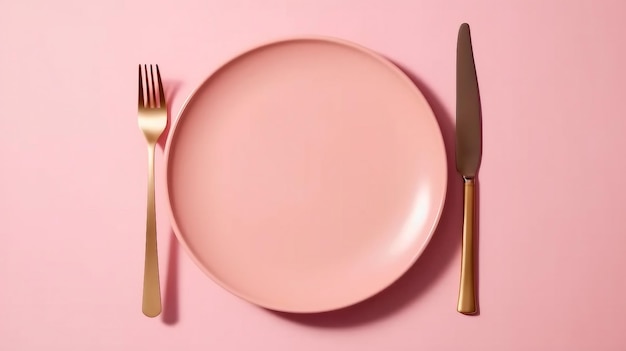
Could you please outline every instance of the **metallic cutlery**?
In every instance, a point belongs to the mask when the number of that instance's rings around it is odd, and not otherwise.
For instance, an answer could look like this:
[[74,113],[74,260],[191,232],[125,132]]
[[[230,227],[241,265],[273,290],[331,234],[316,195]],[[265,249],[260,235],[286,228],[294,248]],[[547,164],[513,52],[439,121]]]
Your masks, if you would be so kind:
[[[148,183],[147,206],[146,242],[142,311],[147,317],[157,317],[161,312],[161,301],[158,260],[155,207],[154,182],[154,158],[157,141],[166,128],[167,124],[167,110],[161,78],[158,66],[156,64],[156,76],[152,65],[144,65],[139,65],[139,88],[138,111],[138,124],[146,139],[148,146]],[[155,88],[155,76],[158,83]]]
[[456,167],[463,179],[464,184],[462,258],[459,295],[458,300],[457,311],[464,314],[474,314],[477,310],[476,305],[474,265],[475,197],[475,187],[477,180],[477,174],[480,164],[482,150],[481,111],[479,92],[473,55],[469,25],[465,23],[459,28],[457,47],[457,70],[456,83],[457,87],[456,124]]

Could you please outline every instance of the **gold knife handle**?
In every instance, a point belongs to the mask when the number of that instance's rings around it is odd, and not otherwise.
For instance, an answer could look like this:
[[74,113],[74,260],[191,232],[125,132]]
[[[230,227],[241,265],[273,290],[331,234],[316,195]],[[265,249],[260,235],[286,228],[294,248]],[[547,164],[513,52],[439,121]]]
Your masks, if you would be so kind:
[[475,202],[475,178],[464,178],[464,204],[462,251],[462,259],[460,283],[457,311],[464,314],[472,314],[476,313],[475,284],[474,277],[474,248],[473,242],[475,211],[474,212]]
[[146,240],[145,255],[144,276],[143,293],[142,310],[145,315],[149,317],[157,317],[161,312],[161,303],[158,258],[156,228],[155,201],[154,180],[154,146],[152,143],[148,148],[149,163],[148,174],[147,220],[146,225]]

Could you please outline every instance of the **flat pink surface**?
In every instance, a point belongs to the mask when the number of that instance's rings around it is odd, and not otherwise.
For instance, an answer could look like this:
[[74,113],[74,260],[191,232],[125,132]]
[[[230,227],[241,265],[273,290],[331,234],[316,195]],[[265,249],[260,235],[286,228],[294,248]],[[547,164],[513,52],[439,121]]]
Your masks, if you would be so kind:
[[[525,0],[359,1],[314,0],[290,1],[26,1],[8,0],[0,4],[0,216],[0,350],[360,350],[624,350],[626,346],[626,275],[625,167],[626,121],[624,110],[626,48],[623,1],[529,1]],[[157,196],[164,313],[152,320],[141,315],[141,297],[145,216],[146,149],[136,121],[137,63],[159,63],[176,113],[187,95],[218,65],[251,46],[277,38],[309,34],[334,36],[357,42],[387,56],[413,75],[434,108],[444,133],[450,168],[454,170],[453,155],[456,35],[461,22],[470,22],[483,106],[484,155],[480,175],[479,286],[480,316],[468,317],[455,312],[460,260],[461,181],[452,172],[442,222],[423,256],[397,284],[365,303],[337,313],[305,317],[272,313],[240,300],[208,279],[172,240],[164,199],[162,167]]]
[[386,59],[353,43],[327,38],[292,38],[262,45],[240,55],[222,66],[204,82],[185,105],[166,143],[166,185],[172,213],[172,228],[188,253],[209,276],[233,293],[263,307],[285,312],[324,312],[345,307],[369,298],[395,281],[412,266],[433,235],[443,209],[447,186],[447,158],[441,131],[432,109],[408,76]]

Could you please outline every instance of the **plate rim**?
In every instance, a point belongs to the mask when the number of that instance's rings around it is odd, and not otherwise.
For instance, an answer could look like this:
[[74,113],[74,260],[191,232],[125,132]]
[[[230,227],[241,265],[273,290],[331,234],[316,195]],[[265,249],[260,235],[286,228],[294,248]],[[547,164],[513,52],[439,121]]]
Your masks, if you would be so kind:
[[[429,102],[422,91],[408,75],[387,57],[373,50],[349,40],[331,36],[319,35],[305,35],[283,37],[265,41],[242,50],[221,63],[202,80],[188,95],[179,109],[175,120],[170,119],[171,123],[167,137],[164,152],[164,166],[165,198],[170,226],[179,244],[198,269],[211,279],[214,283],[235,296],[247,302],[260,307],[278,312],[303,314],[312,313],[321,313],[343,309],[363,302],[379,294],[394,284],[412,268],[428,246],[440,223],[447,196],[449,177],[448,154],[446,149],[441,126]],[[367,55],[392,71],[401,79],[411,87],[416,98],[420,99],[431,115],[437,130],[438,141],[445,157],[443,164],[444,182],[443,192],[437,206],[435,218],[421,246],[415,252],[405,267],[397,272],[395,277],[376,290],[357,300],[330,308],[288,309],[264,303],[230,287],[219,279],[206,267],[201,263],[187,243],[178,226],[171,201],[170,172],[170,165],[171,147],[179,125],[184,117],[190,103],[196,95],[213,77],[233,63],[246,55],[261,49],[275,45],[300,41],[319,41],[351,48]]]

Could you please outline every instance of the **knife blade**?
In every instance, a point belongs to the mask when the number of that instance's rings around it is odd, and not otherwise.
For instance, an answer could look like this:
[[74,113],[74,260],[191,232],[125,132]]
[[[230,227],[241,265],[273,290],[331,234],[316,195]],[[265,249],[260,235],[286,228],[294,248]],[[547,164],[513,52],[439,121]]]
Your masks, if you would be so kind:
[[459,28],[457,47],[456,98],[456,167],[464,182],[463,223],[461,271],[457,311],[464,314],[473,314],[477,311],[476,306],[474,260],[474,246],[475,190],[476,178],[480,164],[482,151],[482,130],[480,97],[471,40],[470,29],[468,23],[463,23]]

